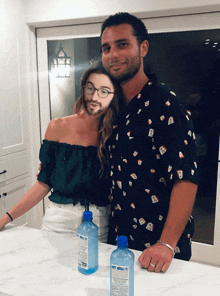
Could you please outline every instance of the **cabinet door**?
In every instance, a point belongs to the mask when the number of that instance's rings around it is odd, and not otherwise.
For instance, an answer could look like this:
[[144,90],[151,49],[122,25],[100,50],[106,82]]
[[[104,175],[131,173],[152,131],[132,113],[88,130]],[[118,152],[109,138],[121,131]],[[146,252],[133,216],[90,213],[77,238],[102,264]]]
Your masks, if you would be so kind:
[[[25,62],[25,53],[23,41],[23,34],[21,37],[17,23],[14,19],[12,20],[11,7],[9,10],[9,4],[5,3],[10,1],[5,1],[4,5],[8,5],[8,9],[5,8],[1,18],[1,41],[0,43],[4,45],[1,49],[0,60],[1,67],[0,78],[1,83],[0,108],[0,156],[26,149],[26,140],[28,124],[26,119],[28,116],[28,107],[25,83],[26,83]],[[7,38],[5,39],[6,34]],[[3,21],[3,28],[2,26]]]
[[10,96],[6,99],[0,101],[1,106],[0,115],[1,118],[0,123],[0,135],[1,139],[0,144],[0,156],[16,152],[23,150],[27,148],[27,143],[26,139],[27,135],[27,126],[24,122],[24,114],[21,107],[21,97],[15,95],[14,97],[10,98]]
[[[6,212],[10,210],[22,197],[29,188],[30,186],[30,182],[29,178],[25,178],[18,181],[2,187],[0,187],[0,197],[1,195],[0,202],[0,210],[2,215]],[[26,223],[27,221],[26,214],[24,214],[24,215],[14,220],[13,223],[17,225],[22,225]]]
[[13,182],[18,181],[15,179],[20,179],[25,177],[26,174],[28,174],[30,169],[29,164],[29,159],[28,154],[22,151],[23,152],[20,152],[4,156],[5,157],[0,157],[0,185],[5,185],[9,183],[9,182]]

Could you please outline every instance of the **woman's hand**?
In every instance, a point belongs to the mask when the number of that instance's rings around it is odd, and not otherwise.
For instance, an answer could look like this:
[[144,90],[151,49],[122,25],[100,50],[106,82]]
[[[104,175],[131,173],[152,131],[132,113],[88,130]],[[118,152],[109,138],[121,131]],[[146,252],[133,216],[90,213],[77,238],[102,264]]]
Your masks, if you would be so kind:
[[[43,170],[42,169],[42,163],[40,163],[39,166],[39,171]],[[37,172],[36,177],[38,177],[39,173],[38,174]]]
[[11,221],[7,214],[3,215],[0,219],[0,230],[8,223]]

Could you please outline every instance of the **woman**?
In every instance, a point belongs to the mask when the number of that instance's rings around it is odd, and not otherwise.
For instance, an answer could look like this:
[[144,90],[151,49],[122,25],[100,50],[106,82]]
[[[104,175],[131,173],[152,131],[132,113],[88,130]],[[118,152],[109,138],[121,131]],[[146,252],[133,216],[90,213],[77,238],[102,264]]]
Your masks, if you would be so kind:
[[111,134],[114,121],[119,112],[120,106],[124,100],[120,98],[122,93],[119,85],[113,82],[100,63],[85,72],[82,81],[82,94],[75,105],[75,114],[65,117],[51,120],[47,128],[45,136],[40,151],[40,160],[42,164],[42,169],[38,176],[38,180],[15,206],[0,219],[0,229],[9,222],[23,214],[33,207],[45,197],[52,188],[53,190],[49,198],[51,202],[46,211],[41,228],[58,232],[68,232],[76,234],[77,228],[82,222],[83,211],[89,207],[93,214],[93,220],[99,227],[99,240],[103,242],[107,241],[109,209],[109,191],[110,185],[105,172],[107,163],[105,142]]

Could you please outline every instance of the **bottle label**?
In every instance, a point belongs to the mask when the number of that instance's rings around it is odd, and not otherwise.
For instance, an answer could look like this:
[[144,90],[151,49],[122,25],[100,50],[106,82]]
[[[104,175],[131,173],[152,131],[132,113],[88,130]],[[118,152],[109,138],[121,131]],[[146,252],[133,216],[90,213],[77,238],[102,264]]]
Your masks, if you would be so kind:
[[78,234],[78,266],[84,269],[87,269],[88,271],[88,237],[83,235]]
[[129,266],[120,266],[112,264],[111,266],[112,276],[112,287],[111,285],[112,296],[129,296]]

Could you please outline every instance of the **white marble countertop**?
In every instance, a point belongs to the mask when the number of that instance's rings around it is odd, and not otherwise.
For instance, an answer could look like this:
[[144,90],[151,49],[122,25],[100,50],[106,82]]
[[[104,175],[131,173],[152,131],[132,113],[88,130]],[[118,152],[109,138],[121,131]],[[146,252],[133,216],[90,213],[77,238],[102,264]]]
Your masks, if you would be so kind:
[[[105,296],[110,295],[110,272],[109,268],[110,260],[110,254],[116,247],[101,243],[99,245],[99,268],[97,272],[91,275],[83,275],[78,272],[77,265],[77,242],[75,237],[68,235],[60,234],[29,228],[24,226],[18,227],[13,227],[9,225],[0,232],[0,296],[8,295],[19,296],[71,296],[75,295],[80,296]],[[135,295],[138,296],[171,296],[175,295],[194,296],[215,296],[220,295],[220,268],[174,259],[169,269],[165,274],[161,273],[158,274],[149,272],[140,268],[137,260],[141,252],[134,250],[135,258]]]

